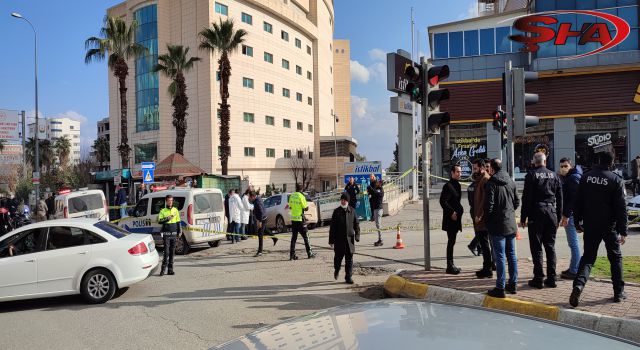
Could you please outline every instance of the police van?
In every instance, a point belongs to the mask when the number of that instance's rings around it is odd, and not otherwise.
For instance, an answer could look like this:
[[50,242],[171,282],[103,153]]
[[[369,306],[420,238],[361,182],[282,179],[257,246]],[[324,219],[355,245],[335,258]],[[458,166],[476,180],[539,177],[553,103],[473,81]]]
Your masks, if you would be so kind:
[[165,207],[165,198],[168,194],[174,197],[174,205],[180,212],[182,234],[176,243],[176,254],[187,254],[193,244],[207,243],[212,247],[217,247],[225,237],[227,223],[224,211],[224,201],[222,191],[218,189],[201,189],[185,188],[159,191],[144,195],[137,203],[135,207],[129,212],[130,216],[119,221],[118,226],[132,233],[143,233],[152,234],[156,245],[163,246],[162,238],[160,234],[161,226],[157,221],[160,210]]
[[55,197],[55,212],[54,219],[73,218],[96,218],[100,220],[109,220],[109,212],[106,199],[102,190],[83,190],[75,191],[65,190]]

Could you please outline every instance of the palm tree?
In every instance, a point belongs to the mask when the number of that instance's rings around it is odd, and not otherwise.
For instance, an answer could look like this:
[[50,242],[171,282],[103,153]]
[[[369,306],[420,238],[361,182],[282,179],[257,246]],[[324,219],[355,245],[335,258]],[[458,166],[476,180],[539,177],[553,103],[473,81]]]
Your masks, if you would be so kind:
[[128,144],[127,127],[127,118],[126,79],[129,69],[127,63],[128,59],[139,57],[147,51],[145,47],[135,42],[135,33],[138,27],[137,23],[134,19],[129,27],[122,18],[106,17],[104,26],[101,30],[101,37],[91,37],[86,40],[85,45],[87,52],[85,58],[85,63],[88,64],[93,61],[103,61],[108,54],[108,66],[113,72],[114,76],[118,79],[120,98],[120,122],[121,128],[120,143],[117,148],[121,156],[122,168],[128,168],[131,148]]
[[[46,171],[51,170],[52,165],[55,163],[56,157],[53,146],[50,140],[44,139],[39,142],[40,163]],[[29,138],[25,145],[27,162],[31,164],[33,169],[35,169],[35,138]]]
[[236,50],[244,42],[244,38],[248,33],[242,29],[234,30],[234,25],[232,20],[224,20],[220,19],[220,23],[212,23],[212,27],[203,29],[199,34],[201,39],[200,49],[208,50],[212,54],[218,51],[221,55],[218,61],[218,69],[220,76],[220,91],[221,97],[220,110],[220,139],[221,153],[220,157],[223,175],[227,175],[228,171],[228,158],[230,154],[229,140],[230,108],[227,102],[229,95],[229,91],[228,87],[231,74],[231,67],[229,59],[229,55]]
[[110,159],[110,151],[109,146],[110,148],[109,142],[106,138],[100,137],[94,141],[92,148],[96,151],[96,160],[100,163],[100,168],[102,171],[104,162],[108,162]]
[[65,167],[68,165],[70,152],[71,152],[71,143],[68,137],[64,136],[57,139],[54,144],[54,148],[61,167]]
[[174,108],[173,117],[173,125],[176,130],[176,145],[175,152],[184,155],[184,144],[187,128],[187,123],[186,119],[188,106],[188,98],[186,94],[186,84],[184,74],[190,70],[195,62],[201,59],[197,57],[186,58],[190,48],[179,45],[167,45],[168,53],[158,56],[159,63],[154,67],[154,72],[161,72],[167,77],[173,80],[168,89],[173,100],[172,104]]

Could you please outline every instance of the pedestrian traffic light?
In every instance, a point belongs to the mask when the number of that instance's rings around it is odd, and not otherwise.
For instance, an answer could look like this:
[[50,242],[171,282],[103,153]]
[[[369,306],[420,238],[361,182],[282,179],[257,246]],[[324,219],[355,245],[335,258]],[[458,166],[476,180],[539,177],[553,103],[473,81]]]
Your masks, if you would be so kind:
[[526,106],[538,103],[539,99],[538,94],[527,93],[525,89],[525,83],[538,80],[538,72],[533,72],[525,71],[521,68],[514,68],[512,71],[513,93],[513,109],[514,131],[514,136],[522,136],[526,135],[526,128],[536,126],[539,124],[539,118],[536,116],[530,116],[526,115]]
[[407,64],[404,72],[408,82],[405,89],[405,93],[406,93],[410,96],[410,100],[422,105],[423,100],[424,88],[424,73],[420,66],[412,65]]
[[450,123],[450,114],[447,112],[440,112],[440,102],[450,99],[450,94],[448,89],[439,89],[439,83],[449,77],[449,69],[448,65],[438,66],[427,64],[427,80],[426,84],[427,94],[427,104],[426,108],[427,112],[428,130],[430,134],[439,134],[439,129],[443,126]]

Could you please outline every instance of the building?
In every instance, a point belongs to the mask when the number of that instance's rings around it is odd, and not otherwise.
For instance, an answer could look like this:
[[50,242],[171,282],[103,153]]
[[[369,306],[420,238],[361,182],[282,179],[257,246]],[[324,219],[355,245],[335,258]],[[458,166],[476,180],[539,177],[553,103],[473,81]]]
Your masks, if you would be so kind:
[[[107,139],[105,140],[110,141],[110,127],[109,118],[107,117],[97,122],[97,139],[102,138]],[[101,168],[98,162],[95,149],[92,148],[90,154],[91,159],[93,163],[97,164],[96,169],[100,171],[106,170],[110,170],[110,161],[104,162]]]
[[[317,186],[321,186],[320,178],[325,179],[327,187],[334,186],[335,178],[327,175],[335,172],[334,152],[322,152],[326,137],[334,138],[334,114],[340,115],[335,131],[339,135],[338,168],[354,153],[355,144],[350,133],[349,94],[333,102],[339,90],[348,91],[350,77],[348,66],[345,74],[343,66],[349,62],[349,41],[333,42],[334,21],[333,0],[221,0],[211,1],[187,0],[179,2],[166,0],[149,1],[129,0],[108,9],[108,15],[125,18],[129,23],[135,18],[141,27],[135,40],[149,48],[149,56],[129,61],[130,72],[127,79],[128,121],[128,138],[132,153],[131,167],[135,169],[144,161],[159,161],[175,151],[175,130],[172,124],[172,105],[167,89],[170,83],[169,79],[151,71],[158,55],[167,52],[166,44],[179,44],[190,48],[189,54],[202,58],[185,76],[189,102],[184,157],[210,173],[220,173],[218,105],[220,101],[219,80],[217,72],[219,56],[198,49],[199,31],[222,19],[233,19],[236,29],[244,29],[248,33],[242,46],[230,56],[232,72],[229,87],[231,112],[229,174],[242,176],[264,191],[268,183],[280,188],[292,188],[294,180],[289,169],[289,158],[306,153],[326,166],[319,168]],[[112,129],[111,156],[112,164],[121,164],[117,150],[120,128],[120,107],[117,80],[109,74],[109,118]],[[333,61],[339,54],[338,65]]]
[[[66,137],[69,141],[71,145],[69,160],[71,164],[77,164],[81,161],[80,144],[80,122],[69,118],[59,118],[56,117],[52,118],[39,119],[40,129],[39,137],[42,139],[45,138],[49,140],[54,144],[60,137]],[[35,134],[35,123],[28,124],[30,137]]]
[[[568,157],[578,164],[590,166],[593,160],[594,148],[606,141],[615,152],[617,165],[623,173],[630,159],[640,152],[640,106],[633,102],[640,80],[640,56],[638,20],[638,2],[634,0],[586,1],[575,0],[561,1],[546,0],[528,1],[479,1],[480,17],[428,27],[432,59],[436,65],[448,64],[451,71],[449,79],[440,85],[450,90],[451,99],[443,104],[443,110],[451,112],[450,142],[445,143],[444,134],[435,140],[435,160],[445,159],[443,163],[435,164],[433,170],[438,173],[452,163],[466,164],[475,157],[500,157],[500,137],[491,124],[492,113],[502,102],[502,74],[505,70],[505,63],[511,61],[513,66],[539,72],[539,79],[526,85],[527,92],[539,94],[540,103],[527,107],[527,114],[541,117],[539,125],[528,129],[525,137],[516,138],[514,147],[516,178],[521,177],[529,165],[534,151],[542,149],[549,150],[549,168],[556,169],[561,158]],[[555,45],[553,41],[542,43],[536,53],[521,52],[522,45],[510,40],[509,36],[517,32],[512,27],[515,18],[528,14],[559,9],[565,10],[588,9],[618,15],[631,25],[631,33],[621,44],[607,51],[577,59],[566,59],[571,56],[589,52],[599,47],[599,42],[582,45],[576,37],[570,37],[564,45]],[[577,30],[585,23],[596,23],[595,17],[577,14],[564,14],[555,17],[562,23],[570,23],[572,30]]]

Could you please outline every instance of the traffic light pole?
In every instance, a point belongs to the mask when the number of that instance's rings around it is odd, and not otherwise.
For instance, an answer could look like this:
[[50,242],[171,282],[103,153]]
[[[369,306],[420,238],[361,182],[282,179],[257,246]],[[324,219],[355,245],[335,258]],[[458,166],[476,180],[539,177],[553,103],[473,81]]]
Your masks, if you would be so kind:
[[[430,185],[429,178],[429,165],[430,157],[428,143],[429,135],[429,131],[427,118],[428,114],[428,103],[426,100],[421,106],[421,129],[423,162],[422,163],[423,185],[422,191],[423,203],[423,215],[424,227],[423,231],[424,239],[424,266],[426,271],[431,271],[430,239],[430,217],[429,213],[430,207],[430,202],[429,189]],[[421,57],[420,62],[423,70],[426,71],[427,67],[424,57]],[[425,92],[428,84],[425,78],[424,87]]]

